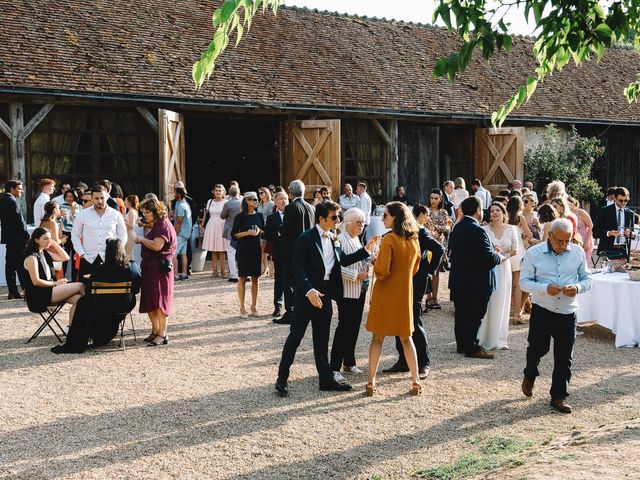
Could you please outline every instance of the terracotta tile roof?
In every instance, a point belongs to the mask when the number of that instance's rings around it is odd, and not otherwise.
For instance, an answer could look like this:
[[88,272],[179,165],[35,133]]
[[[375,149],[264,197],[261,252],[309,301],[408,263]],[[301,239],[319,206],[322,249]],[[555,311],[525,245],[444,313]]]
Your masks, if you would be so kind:
[[[493,58],[490,65],[479,59],[453,84],[431,76],[436,59],[452,52],[455,38],[440,28],[282,7],[277,16],[259,16],[239,47],[224,54],[212,79],[198,92],[191,81],[191,66],[211,36],[212,2],[188,0],[119,2],[98,0],[90,7],[78,0],[67,1],[62,9],[59,2],[35,2],[27,0],[0,0],[3,27],[0,36],[0,92],[13,88],[59,90],[67,93],[129,95],[189,102],[235,102],[294,107],[316,106],[329,110],[357,109],[452,117],[486,117],[522,83],[535,64],[530,54],[531,39],[517,38],[511,53]],[[640,71],[640,54],[630,49],[611,49],[600,63],[590,62],[578,68],[571,66],[541,84],[532,101],[516,116],[562,120],[597,120],[640,123],[640,105],[628,105],[621,91]]]

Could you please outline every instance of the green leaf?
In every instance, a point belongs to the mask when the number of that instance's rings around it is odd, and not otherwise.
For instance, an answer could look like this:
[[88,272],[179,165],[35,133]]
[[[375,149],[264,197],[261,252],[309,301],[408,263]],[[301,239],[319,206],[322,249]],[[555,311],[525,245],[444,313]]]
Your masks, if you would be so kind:
[[517,100],[518,106],[520,106],[524,103],[527,98],[527,91],[525,87],[526,86],[522,86],[518,89]]
[[594,33],[595,33],[599,40],[603,41],[606,39],[611,39],[611,37],[613,33],[612,29],[605,23],[601,23],[597,25],[598,26],[594,29]]
[[512,37],[509,35],[504,35],[503,42],[503,48],[508,52],[511,50],[512,46]]
[[243,25],[242,24],[238,24],[237,29],[237,33],[235,45],[237,47],[241,40],[243,35],[244,29]]
[[534,92],[537,86],[538,81],[539,80],[534,77],[528,77],[526,84],[526,88],[527,98],[530,98],[531,96]]
[[532,6],[533,11],[534,15],[534,20],[537,26],[538,24],[539,26],[542,15],[543,10],[543,6],[538,3],[534,3]]
[[447,58],[440,58],[436,63],[434,67],[433,75],[435,78],[443,76],[447,74],[449,70],[449,59]]

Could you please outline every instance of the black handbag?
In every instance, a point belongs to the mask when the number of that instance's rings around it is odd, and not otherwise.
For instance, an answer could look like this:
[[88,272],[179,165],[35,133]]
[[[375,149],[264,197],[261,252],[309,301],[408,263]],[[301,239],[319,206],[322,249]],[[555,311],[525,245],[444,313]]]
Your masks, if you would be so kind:
[[[168,273],[172,271],[172,261],[161,257],[160,259],[159,257],[159,263],[160,271],[164,273]],[[168,245],[171,246],[171,243]]]

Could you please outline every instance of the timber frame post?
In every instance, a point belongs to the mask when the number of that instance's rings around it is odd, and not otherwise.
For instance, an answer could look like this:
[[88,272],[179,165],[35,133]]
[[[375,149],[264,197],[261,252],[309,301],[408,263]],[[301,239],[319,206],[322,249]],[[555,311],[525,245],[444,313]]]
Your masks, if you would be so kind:
[[44,119],[54,106],[53,104],[45,104],[27,124],[24,123],[24,109],[22,103],[14,102],[9,103],[9,123],[8,125],[0,118],[0,129],[10,140],[10,178],[22,181],[25,187],[25,192],[21,198],[17,199],[23,214],[26,218],[27,209],[26,200],[27,193],[31,188],[27,185],[26,170],[25,145],[25,140],[36,128],[43,119]]
[[381,123],[376,119],[370,119],[371,123],[387,146],[389,159],[387,175],[387,190],[386,195],[389,200],[395,195],[395,188],[398,184],[398,167],[399,163],[398,142],[398,121],[394,119],[389,120],[389,131],[385,130]]

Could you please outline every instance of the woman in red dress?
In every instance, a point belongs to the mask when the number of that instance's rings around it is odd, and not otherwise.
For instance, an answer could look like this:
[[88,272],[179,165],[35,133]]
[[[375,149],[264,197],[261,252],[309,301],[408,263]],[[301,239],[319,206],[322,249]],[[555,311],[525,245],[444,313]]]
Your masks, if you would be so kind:
[[168,341],[167,328],[167,317],[171,315],[173,308],[174,277],[170,267],[177,245],[176,233],[173,226],[168,219],[166,206],[157,199],[147,199],[140,206],[140,211],[144,219],[145,227],[149,229],[145,236],[137,236],[134,241],[141,244],[141,263],[142,277],[140,307],[140,313],[148,313],[152,326],[152,333],[144,340],[150,342],[150,346],[166,345]]

